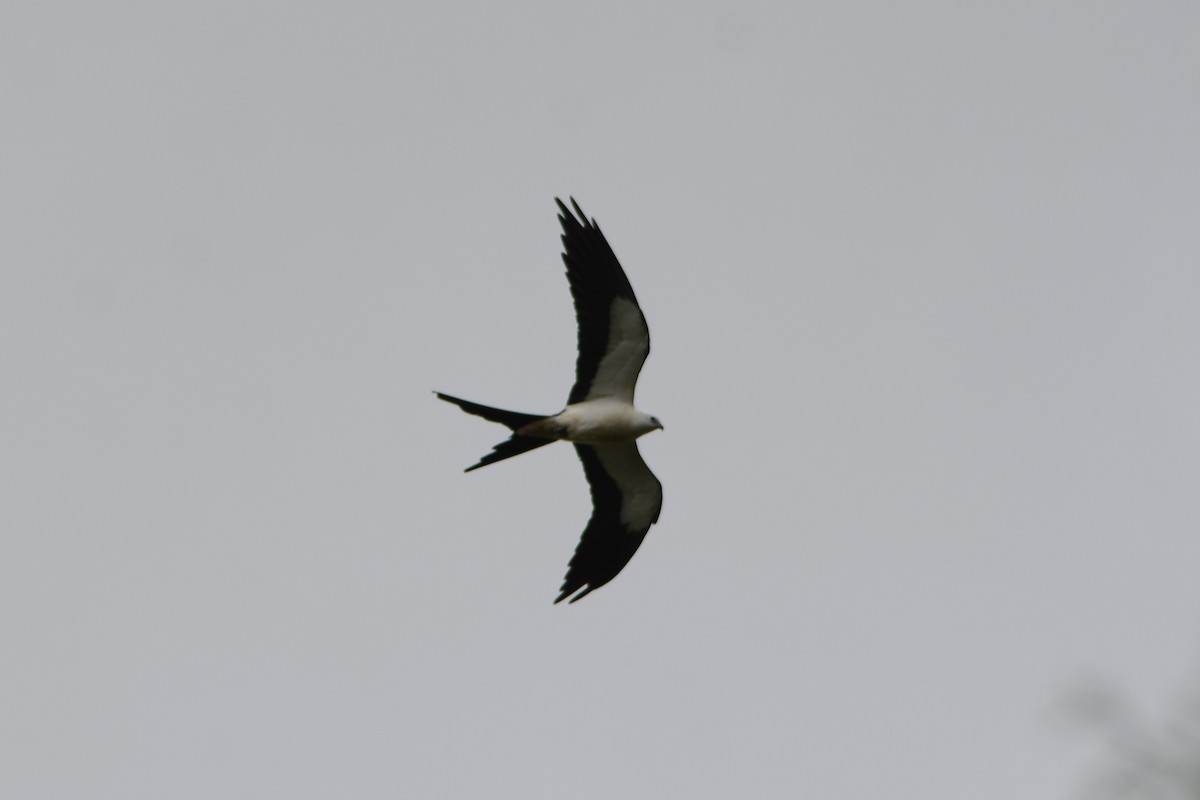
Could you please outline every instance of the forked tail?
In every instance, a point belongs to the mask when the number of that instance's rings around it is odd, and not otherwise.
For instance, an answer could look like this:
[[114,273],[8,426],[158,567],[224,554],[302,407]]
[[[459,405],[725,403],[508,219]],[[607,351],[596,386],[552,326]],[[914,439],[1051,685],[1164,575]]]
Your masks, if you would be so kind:
[[434,393],[440,399],[458,406],[465,412],[504,425],[514,432],[509,439],[496,445],[492,452],[482,457],[479,462],[465,469],[465,473],[506,459],[551,443],[556,440],[552,438],[533,437],[519,435],[516,431],[525,426],[545,419],[545,415],[534,415],[493,408],[444,394],[439,392]]

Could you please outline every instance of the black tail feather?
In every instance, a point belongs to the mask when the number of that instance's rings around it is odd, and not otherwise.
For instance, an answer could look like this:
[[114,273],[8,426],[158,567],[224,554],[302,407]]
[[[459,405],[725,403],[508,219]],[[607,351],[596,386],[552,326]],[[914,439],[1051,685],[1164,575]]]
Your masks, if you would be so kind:
[[440,399],[458,406],[465,412],[504,425],[514,431],[523,426],[545,418],[543,415],[534,415],[504,410],[486,406],[444,394],[439,392],[434,393]]
[[479,462],[465,469],[464,472],[469,472],[484,466],[492,464],[551,443],[556,440],[550,439],[527,437],[514,434],[511,438],[494,446],[493,451],[481,458]]
[[521,436],[514,431],[526,425],[545,419],[545,415],[534,415],[494,408],[475,403],[441,393],[435,392],[436,396],[440,399],[458,406],[465,412],[504,425],[514,432],[509,439],[494,446],[493,451],[482,457],[479,462],[467,468],[464,472],[469,472],[484,466],[506,459],[551,443],[557,440],[537,437]]

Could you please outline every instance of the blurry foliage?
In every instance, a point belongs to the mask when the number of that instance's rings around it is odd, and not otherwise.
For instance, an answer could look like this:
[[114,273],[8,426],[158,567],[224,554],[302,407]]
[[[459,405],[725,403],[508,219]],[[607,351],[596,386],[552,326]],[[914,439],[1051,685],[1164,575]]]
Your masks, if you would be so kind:
[[1118,691],[1110,687],[1092,687],[1076,694],[1071,703],[1076,717],[1106,737],[1106,763],[1092,780],[1083,795],[1086,800],[1200,800],[1200,694],[1194,694],[1163,720],[1157,722],[1125,700]]

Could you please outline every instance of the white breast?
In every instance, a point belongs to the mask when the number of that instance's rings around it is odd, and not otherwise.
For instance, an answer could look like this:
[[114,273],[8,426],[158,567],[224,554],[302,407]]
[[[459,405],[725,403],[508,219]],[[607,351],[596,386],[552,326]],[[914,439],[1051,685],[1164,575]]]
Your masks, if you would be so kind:
[[592,444],[631,441],[646,432],[641,414],[630,404],[608,398],[603,398],[570,405],[555,419],[566,431],[566,439],[573,442]]

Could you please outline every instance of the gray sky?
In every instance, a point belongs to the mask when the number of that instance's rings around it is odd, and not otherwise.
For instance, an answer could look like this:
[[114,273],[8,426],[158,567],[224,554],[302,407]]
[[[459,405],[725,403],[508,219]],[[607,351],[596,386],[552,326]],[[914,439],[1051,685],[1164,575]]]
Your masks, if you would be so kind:
[[[0,796],[15,798],[792,798],[1074,798],[1099,751],[1062,717],[1063,697],[1099,676],[1147,703],[1167,704],[1200,662],[1200,374],[1200,147],[1200,6],[1193,2],[948,3],[8,3],[0,17],[0,369],[0,529]],[[601,224],[629,273],[654,335],[638,401],[667,424],[641,447],[666,489],[662,519],[620,578],[571,608],[550,605],[589,511],[586,485],[571,448],[558,445],[467,476],[460,473],[504,433],[434,400],[432,388],[520,411],[558,411],[572,380],[575,334],[552,197],[573,194]]]

